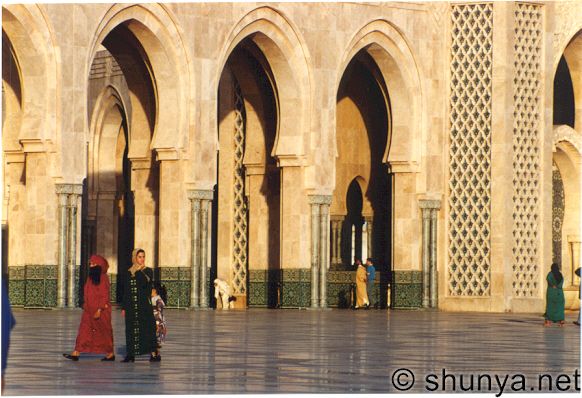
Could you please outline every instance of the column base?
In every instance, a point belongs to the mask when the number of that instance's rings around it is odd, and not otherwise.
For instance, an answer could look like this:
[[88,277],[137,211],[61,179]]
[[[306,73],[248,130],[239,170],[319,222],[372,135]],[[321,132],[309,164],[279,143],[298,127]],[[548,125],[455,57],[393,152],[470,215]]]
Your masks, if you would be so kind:
[[247,296],[245,295],[234,295],[232,296],[236,298],[236,300],[232,302],[233,307],[230,309],[247,309]]

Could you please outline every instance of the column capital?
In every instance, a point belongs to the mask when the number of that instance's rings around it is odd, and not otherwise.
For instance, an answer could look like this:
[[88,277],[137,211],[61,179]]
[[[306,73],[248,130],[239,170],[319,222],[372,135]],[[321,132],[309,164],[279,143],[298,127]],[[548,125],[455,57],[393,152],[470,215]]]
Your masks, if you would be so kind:
[[187,190],[187,195],[188,199],[193,200],[212,200],[214,195],[214,191],[212,190],[191,189],[193,190]]
[[59,194],[69,194],[82,195],[83,189],[83,185],[81,184],[55,184],[56,193]]
[[310,204],[330,205],[332,200],[332,196],[330,195],[308,195],[308,200]]
[[343,222],[345,218],[345,215],[331,215],[330,213],[330,221],[333,222]]
[[439,210],[441,207],[441,200],[435,199],[419,199],[418,202],[419,204],[419,208],[424,209],[434,209]]

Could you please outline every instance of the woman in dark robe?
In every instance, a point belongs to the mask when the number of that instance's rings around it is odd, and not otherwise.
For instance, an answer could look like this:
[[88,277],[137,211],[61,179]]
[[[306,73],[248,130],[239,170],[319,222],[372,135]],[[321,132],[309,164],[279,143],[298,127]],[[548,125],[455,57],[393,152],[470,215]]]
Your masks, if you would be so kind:
[[548,283],[546,298],[546,309],[544,326],[550,326],[552,322],[558,322],[560,327],[564,325],[564,321],[565,317],[564,313],[565,307],[565,299],[562,287],[563,285],[564,279],[559,269],[558,264],[554,263],[551,266],[551,270],[548,274],[546,279]]
[[151,303],[151,297],[153,277],[153,271],[145,266],[145,251],[142,249],[135,249],[132,254],[132,265],[128,270],[124,276],[123,292],[122,297],[122,314],[125,318],[127,355],[122,362],[134,362],[137,355],[150,353],[150,361],[155,362],[159,362],[161,358],[157,351],[156,326]]
[[70,354],[62,354],[66,358],[77,362],[81,352],[88,353],[102,353],[107,355],[101,361],[114,361],[113,336],[111,318],[112,310],[109,296],[110,294],[110,283],[107,275],[108,263],[102,256],[96,255],[91,255],[89,262],[89,274],[84,286],[84,297],[83,312],[79,328],[74,351]]

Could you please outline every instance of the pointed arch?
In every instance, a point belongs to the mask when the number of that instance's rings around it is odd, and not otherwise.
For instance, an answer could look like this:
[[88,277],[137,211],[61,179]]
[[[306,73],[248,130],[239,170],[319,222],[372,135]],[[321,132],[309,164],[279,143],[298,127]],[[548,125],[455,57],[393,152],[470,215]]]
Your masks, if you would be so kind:
[[[183,41],[181,31],[174,18],[166,7],[158,4],[147,4],[131,5],[117,4],[109,8],[101,20],[87,54],[85,70],[88,77],[91,64],[99,46],[113,30],[122,25],[136,38],[147,59],[146,67],[151,74],[154,92],[156,116],[152,133],[139,129],[130,132],[130,157],[141,158],[148,158],[150,150],[155,149],[160,153],[175,159],[179,156],[179,149],[186,146],[189,134],[188,127],[190,123],[189,101],[193,96],[190,78],[192,74],[190,58]],[[134,113],[139,108],[134,106]]]
[[[299,161],[306,153],[306,146],[309,142],[311,101],[312,95],[309,63],[310,57],[303,40],[298,31],[287,18],[273,8],[267,7],[260,7],[249,12],[238,22],[228,36],[220,53],[217,72],[214,78],[214,87],[218,87],[222,72],[229,56],[239,43],[249,37],[263,53],[272,70],[274,82],[274,87],[285,87],[285,90],[277,90],[276,95],[278,102],[278,127],[271,155],[277,158],[280,164]],[[218,89],[213,92],[213,101],[217,102]],[[214,126],[217,126],[218,115],[215,114]]]
[[60,118],[60,110],[57,99],[60,76],[58,69],[58,57],[54,50],[55,46],[54,35],[48,21],[39,5],[26,5],[12,4],[2,6],[2,29],[13,50],[13,54],[18,66],[21,89],[21,123],[18,131],[14,131],[13,141],[41,144],[36,146],[35,152],[44,147],[44,141],[57,141],[57,122]]
[[391,110],[391,126],[383,158],[384,163],[390,163],[393,170],[412,171],[417,171],[420,163],[422,144],[422,133],[421,126],[424,102],[419,69],[411,48],[402,32],[388,21],[379,19],[369,22],[357,32],[349,43],[336,73],[336,93],[339,88],[342,77],[350,61],[362,50],[366,51],[376,63],[384,80],[388,92],[384,93]]

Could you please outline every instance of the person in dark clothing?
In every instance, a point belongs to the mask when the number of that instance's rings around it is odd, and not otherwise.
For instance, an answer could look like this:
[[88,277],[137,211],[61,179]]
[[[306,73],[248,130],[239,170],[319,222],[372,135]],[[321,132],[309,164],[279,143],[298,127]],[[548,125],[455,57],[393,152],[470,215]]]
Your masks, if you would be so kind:
[[2,335],[1,350],[1,369],[2,373],[1,380],[1,384],[2,392],[4,389],[4,384],[5,380],[4,378],[7,365],[8,352],[10,343],[10,334],[16,323],[15,319],[12,312],[8,293],[7,280],[8,278],[6,274],[3,278],[1,287],[2,293],[2,305],[1,309],[2,313],[1,328]]
[[161,357],[157,351],[156,330],[156,324],[151,303],[151,297],[153,277],[153,271],[145,266],[145,251],[142,249],[134,249],[132,256],[133,263],[124,276],[125,280],[123,285],[122,304],[122,314],[125,318],[127,355],[122,362],[135,362],[135,356],[150,353],[150,362],[161,362]]

